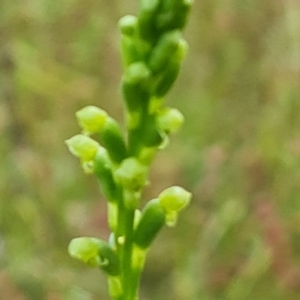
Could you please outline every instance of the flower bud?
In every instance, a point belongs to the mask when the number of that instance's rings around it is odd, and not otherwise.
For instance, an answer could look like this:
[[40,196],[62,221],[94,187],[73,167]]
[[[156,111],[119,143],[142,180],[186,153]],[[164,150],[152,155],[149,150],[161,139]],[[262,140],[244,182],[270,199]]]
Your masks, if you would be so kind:
[[143,107],[147,104],[150,97],[149,92],[148,79],[150,78],[151,72],[144,62],[137,62],[130,64],[126,70],[125,74],[122,79],[122,90],[124,98],[128,111],[132,113],[140,115]]
[[159,29],[163,31],[168,30],[178,29],[182,30],[184,27],[186,23],[189,12],[194,1],[192,0],[175,0],[177,1],[173,1],[165,2],[164,8],[161,13],[157,16],[157,25]]
[[65,141],[70,152],[75,156],[81,159],[82,162],[86,162],[90,161],[94,159],[98,149],[101,146],[96,141],[89,137],[85,135],[81,134],[77,135],[76,135],[69,139]]
[[180,38],[177,51],[174,59],[178,62],[180,63],[186,56],[189,49],[189,46],[186,40],[182,38]]
[[136,63],[132,63],[127,69],[124,78],[126,82],[133,84],[140,83],[147,80],[150,76],[151,73],[149,69],[144,62],[134,62]]
[[149,50],[149,44],[143,40],[137,35],[127,35],[123,34],[121,38],[121,52],[122,56],[123,64],[126,67],[130,66],[132,63],[144,61],[147,54]]
[[136,32],[138,23],[138,19],[136,16],[130,15],[125,15],[120,19],[118,24],[122,34],[125,35],[129,36],[133,36]]
[[155,75],[163,71],[169,63],[170,61],[176,53],[180,45],[181,36],[181,32],[177,30],[175,30],[166,33],[162,35],[152,52],[149,59],[149,66],[154,75]]
[[92,267],[99,267],[103,270],[109,275],[115,276],[119,274],[119,263],[118,258],[116,254],[110,246],[105,242],[101,240],[96,238],[84,237],[80,237],[72,240],[69,245],[68,250],[70,256],[77,259],[82,261],[88,265]]
[[116,163],[120,163],[127,155],[127,151],[123,135],[120,127],[117,121],[110,117],[108,117],[103,127],[99,133],[100,137],[100,140],[103,145],[107,150],[110,157],[112,161]]
[[177,216],[179,212],[180,211],[188,205],[191,199],[191,193],[182,188],[177,186],[173,186],[164,190],[163,192],[159,194],[158,199],[159,202],[161,206],[164,210],[166,214],[166,224],[171,227],[175,225],[177,220]]
[[165,70],[161,73],[159,77],[153,92],[157,98],[161,98],[165,96],[169,91],[178,77],[180,70],[180,63],[173,60],[168,65]]
[[156,24],[156,18],[161,2],[160,0],[141,0],[140,3],[140,10],[138,18],[140,35],[141,35],[143,39],[152,41],[157,35]]
[[164,132],[169,133],[178,131],[178,130],[182,125],[184,121],[184,117],[181,112],[177,109],[171,108],[163,108],[158,114],[156,121],[159,129]]
[[162,192],[159,194],[158,198],[161,206],[167,211],[177,211],[177,212],[181,210],[188,205],[191,199],[191,193],[187,191],[181,187],[177,186],[173,186],[171,187],[166,189]]
[[135,115],[134,119],[138,120],[138,122],[131,122],[131,124],[135,124],[139,122],[139,116],[141,113],[143,107],[148,104],[148,101],[150,97],[149,91],[147,90],[146,86],[143,85],[142,82],[135,83],[131,83],[127,81],[127,80],[124,75],[122,82],[122,91],[126,105],[127,109],[130,113]]
[[139,162],[136,158],[132,157],[125,159],[121,164],[119,168],[115,171],[115,177],[116,181],[120,183],[122,186],[128,190],[133,191],[139,191],[144,185],[145,187],[147,176],[147,167]]
[[99,256],[99,243],[97,239],[93,238],[83,237],[79,237],[81,238],[76,238],[71,241],[68,248],[69,255],[72,257],[82,261],[88,265],[92,267],[100,266],[101,262],[101,260]]
[[79,125],[83,130],[84,133],[89,134],[93,134],[99,132],[107,120],[108,116],[108,115],[105,111],[95,106],[87,106],[80,110],[76,113],[76,117],[78,121]]
[[94,172],[97,176],[99,180],[99,184],[102,192],[103,194],[109,202],[116,202],[119,197],[120,189],[115,182],[113,177],[112,164],[108,154],[105,148],[101,147],[99,147],[95,157],[94,162],[93,170]]

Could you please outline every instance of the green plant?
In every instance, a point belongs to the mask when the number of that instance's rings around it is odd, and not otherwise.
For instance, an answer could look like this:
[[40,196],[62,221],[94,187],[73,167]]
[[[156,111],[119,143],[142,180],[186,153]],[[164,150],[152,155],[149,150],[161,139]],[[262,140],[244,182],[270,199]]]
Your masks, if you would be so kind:
[[[192,0],[140,0],[140,10],[138,16],[124,16],[119,23],[122,36],[122,53],[124,68],[124,74],[122,80],[122,91],[126,109],[126,125],[127,133],[126,140],[118,123],[103,110],[94,106],[86,107],[75,113],[83,132],[66,141],[71,153],[80,159],[85,173],[94,173],[99,180],[101,190],[108,202],[108,223],[112,232],[108,243],[96,238],[82,237],[73,239],[68,247],[70,255],[94,267],[100,267],[108,276],[110,297],[116,300],[138,300],[138,285],[147,252],[153,240],[164,224],[172,227],[176,224],[178,213],[190,202],[191,194],[182,188],[175,186],[166,189],[155,199],[148,202],[141,212],[138,208],[143,188],[148,184],[147,179],[149,168],[157,151],[168,144],[170,134],[177,131],[184,121],[183,115],[176,109],[163,106],[165,96],[169,91],[178,75],[181,63],[187,51],[187,44],[181,35],[192,4]],[[98,135],[100,143],[91,138],[90,135]]]

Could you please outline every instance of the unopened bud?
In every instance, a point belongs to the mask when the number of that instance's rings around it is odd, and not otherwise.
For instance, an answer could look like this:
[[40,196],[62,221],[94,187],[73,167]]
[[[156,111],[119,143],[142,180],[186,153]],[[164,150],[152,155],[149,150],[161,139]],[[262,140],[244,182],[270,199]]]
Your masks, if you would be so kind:
[[186,56],[189,49],[189,46],[186,40],[182,38],[179,41],[178,48],[176,54],[176,60],[179,62],[181,62]]
[[92,267],[95,267],[100,266],[101,263],[99,255],[99,243],[97,239],[93,238],[83,237],[79,237],[81,238],[76,238],[71,241],[68,248],[69,255],[72,257],[82,261],[83,262]]
[[176,55],[179,48],[180,47],[181,33],[180,31],[174,30],[163,34],[157,43],[156,47],[153,50],[149,59],[149,66],[151,70],[155,75],[163,71],[167,66],[172,58]]
[[191,199],[191,193],[187,191],[181,187],[177,186],[173,186],[171,187],[166,189],[162,192],[159,194],[158,198],[161,206],[167,211],[179,211],[181,210],[188,205]]
[[166,224],[169,226],[173,226],[176,224],[177,220],[177,216],[179,212],[180,211],[188,205],[191,199],[191,193],[182,188],[177,186],[173,186],[164,190],[163,192],[159,194],[158,199],[159,203],[166,213]]
[[118,24],[122,34],[125,35],[130,36],[134,35],[134,34],[136,31],[138,23],[138,19],[136,16],[130,15],[125,15],[120,19]]
[[98,149],[101,146],[96,141],[89,137],[85,135],[81,134],[77,135],[76,135],[69,139],[65,141],[70,152],[75,156],[81,159],[82,162],[85,162],[90,161],[94,159]]
[[136,158],[132,157],[126,159],[121,163],[120,167],[116,170],[114,176],[115,174],[116,181],[122,185],[122,186],[131,191],[137,191],[141,189],[146,184],[147,172],[147,167],[139,162]]
[[136,62],[134,63],[133,63],[129,66],[128,67],[125,74],[124,80],[129,83],[132,84],[140,83],[148,79],[151,73],[149,69],[144,62]]
[[159,113],[157,117],[157,124],[160,130],[167,133],[176,132],[182,125],[184,121],[184,117],[182,113],[177,109],[171,108],[163,108]]
[[83,130],[85,134],[92,134],[96,133],[100,131],[107,120],[108,116],[108,114],[103,110],[95,106],[87,106],[77,112],[76,115],[79,125]]
[[68,250],[70,256],[77,259],[82,261],[88,265],[92,267],[99,267],[109,275],[115,276],[119,274],[119,263],[118,258],[116,254],[109,244],[101,240],[96,238],[86,237],[80,237],[72,240],[69,245]]

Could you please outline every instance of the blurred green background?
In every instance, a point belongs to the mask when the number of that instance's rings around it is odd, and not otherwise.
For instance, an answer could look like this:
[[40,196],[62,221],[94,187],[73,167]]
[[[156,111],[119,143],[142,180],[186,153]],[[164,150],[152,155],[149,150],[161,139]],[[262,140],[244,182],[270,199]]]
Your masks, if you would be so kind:
[[[293,0],[196,0],[186,32],[190,50],[177,83],[167,100],[168,105],[180,108],[187,118],[183,131],[172,139],[171,146],[159,153],[152,171],[152,183],[145,193],[145,201],[172,184],[179,184],[194,192],[193,204],[182,214],[176,229],[164,229],[150,251],[141,286],[141,300],[271,300],[300,299],[300,16],[300,2]],[[123,116],[119,85],[122,72],[119,54],[119,37],[117,22],[125,13],[137,13],[137,0],[1,0],[0,9],[0,151],[1,158],[0,185],[0,299],[23,300],[108,300],[105,276],[97,270],[90,269],[68,257],[66,248],[70,239],[81,234],[107,238],[105,203],[100,195],[95,178],[83,175],[77,160],[68,153],[64,140],[79,132],[74,115],[77,110],[89,104],[98,105],[122,122]]]

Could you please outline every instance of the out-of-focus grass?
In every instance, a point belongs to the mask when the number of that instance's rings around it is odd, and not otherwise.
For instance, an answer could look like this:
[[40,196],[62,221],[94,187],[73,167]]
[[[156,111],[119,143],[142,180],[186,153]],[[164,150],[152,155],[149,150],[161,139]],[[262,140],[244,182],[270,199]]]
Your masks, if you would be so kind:
[[[181,108],[186,117],[186,124],[181,133],[173,139],[172,146],[158,155],[152,174],[152,184],[145,194],[146,200],[173,183],[185,185],[195,194],[191,207],[184,212],[178,226],[172,230],[164,230],[151,251],[142,282],[141,299],[231,300],[250,299],[272,300],[299,299],[300,295],[300,83],[300,4],[296,1],[197,0],[195,4],[186,35],[190,45],[190,51],[179,80],[168,100],[169,105]],[[137,1],[91,0],[14,1],[3,0],[0,11],[0,150],[1,160],[0,183],[0,299],[74,300],[107,299],[105,277],[96,270],[90,270],[69,258],[66,249],[69,240],[74,236],[83,235],[107,236],[105,205],[94,179],[83,175],[77,161],[69,155],[63,141],[78,132],[74,116],[75,111],[88,104],[97,104],[122,121],[122,106],[118,89],[121,71],[118,49],[117,21],[124,13],[135,12]]]

